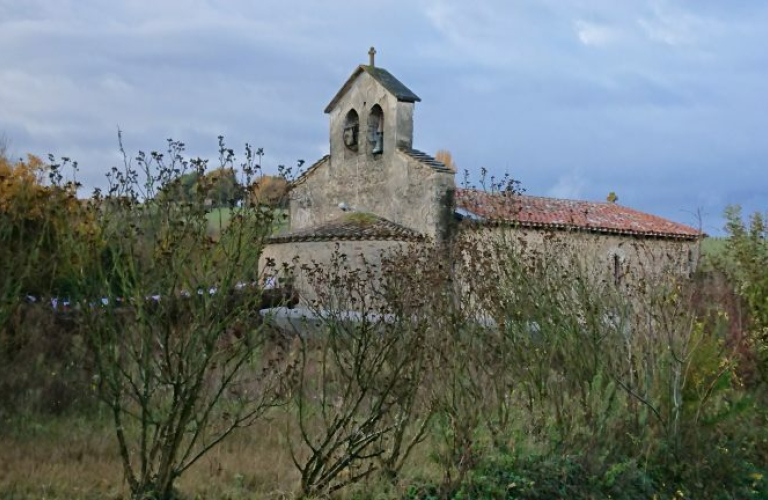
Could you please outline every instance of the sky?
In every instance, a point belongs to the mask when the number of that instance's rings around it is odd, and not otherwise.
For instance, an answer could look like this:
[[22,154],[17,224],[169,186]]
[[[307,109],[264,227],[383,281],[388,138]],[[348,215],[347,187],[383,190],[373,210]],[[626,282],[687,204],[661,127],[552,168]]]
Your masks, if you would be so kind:
[[415,111],[414,148],[433,154],[439,149],[450,150],[459,168],[477,176],[482,166],[495,175],[511,174],[529,194],[601,201],[613,190],[622,204],[698,227],[713,235],[722,234],[724,206],[739,203],[746,213],[768,210],[768,2],[761,0],[393,0],[373,2],[298,0],[122,0],[0,0],[0,135],[8,138],[14,156],[29,153],[72,157],[80,164],[79,180],[87,187],[104,186],[106,171],[122,162],[116,134],[120,128],[128,154],[164,149],[167,137],[186,142],[189,155],[216,158],[218,134],[237,152],[247,143],[264,148],[266,171],[303,160],[310,164],[328,152],[328,118],[322,111],[359,63],[367,63],[369,46],[376,46],[376,60],[422,98]]

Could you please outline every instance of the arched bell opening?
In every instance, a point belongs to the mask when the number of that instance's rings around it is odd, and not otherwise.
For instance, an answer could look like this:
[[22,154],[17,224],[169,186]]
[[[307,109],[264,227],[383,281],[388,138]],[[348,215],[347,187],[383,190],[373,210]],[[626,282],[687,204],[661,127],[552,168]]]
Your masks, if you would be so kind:
[[377,104],[371,108],[368,118],[368,138],[371,153],[375,155],[383,153],[384,117],[382,108]]
[[359,127],[359,118],[358,114],[354,109],[350,109],[345,118],[343,130],[343,141],[346,147],[353,151],[358,151]]

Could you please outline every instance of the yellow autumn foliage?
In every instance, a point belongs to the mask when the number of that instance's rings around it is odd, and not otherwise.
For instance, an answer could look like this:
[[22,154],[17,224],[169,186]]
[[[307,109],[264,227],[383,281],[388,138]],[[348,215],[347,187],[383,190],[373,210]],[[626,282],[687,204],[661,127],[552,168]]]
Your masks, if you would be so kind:
[[0,248],[1,271],[6,275],[4,295],[14,290],[43,295],[55,292],[55,288],[67,281],[66,274],[82,268],[84,256],[80,249],[85,238],[97,237],[94,221],[94,211],[76,197],[75,185],[55,185],[48,181],[52,169],[41,159],[33,155],[28,155],[26,160],[11,161],[6,156],[0,156]]
[[270,205],[271,206],[283,206],[287,205],[287,199],[289,184],[285,178],[278,176],[264,175],[255,181],[250,188],[253,203]]
[[42,219],[49,188],[43,184],[46,168],[45,164],[37,156],[29,155],[27,160],[14,163],[4,157],[0,157],[0,212],[6,217],[10,217],[14,219]]
[[454,161],[449,150],[441,149],[436,152],[435,157],[436,160],[441,162],[454,172],[457,172],[457,166]]

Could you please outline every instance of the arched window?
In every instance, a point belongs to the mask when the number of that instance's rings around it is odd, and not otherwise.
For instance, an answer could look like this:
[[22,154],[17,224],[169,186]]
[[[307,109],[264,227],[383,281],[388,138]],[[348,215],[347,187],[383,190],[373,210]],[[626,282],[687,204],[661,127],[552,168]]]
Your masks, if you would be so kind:
[[358,151],[359,123],[359,117],[357,112],[352,108],[347,114],[344,121],[343,140],[346,147],[354,151]]
[[368,139],[371,146],[371,154],[381,154],[383,151],[384,114],[380,106],[377,104],[371,108],[368,119]]

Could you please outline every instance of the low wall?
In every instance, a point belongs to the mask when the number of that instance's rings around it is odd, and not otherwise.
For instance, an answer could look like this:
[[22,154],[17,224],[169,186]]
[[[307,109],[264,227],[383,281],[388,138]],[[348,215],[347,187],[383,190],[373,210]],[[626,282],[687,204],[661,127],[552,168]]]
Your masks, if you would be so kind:
[[[266,280],[273,275],[277,281],[270,284],[281,287],[286,279],[291,279],[294,289],[298,292],[300,303],[306,304],[318,296],[308,278],[306,270],[302,269],[303,266],[313,267],[315,263],[321,264],[328,270],[335,255],[346,255],[346,264],[351,269],[377,269],[381,267],[382,256],[390,253],[407,250],[410,246],[419,243],[391,240],[341,240],[337,241],[301,241],[269,244],[263,250],[259,266]],[[292,268],[292,276],[288,277],[284,272],[285,268]]]

